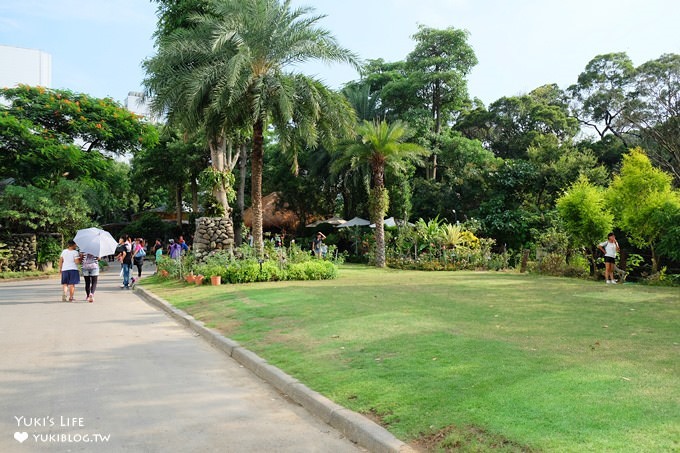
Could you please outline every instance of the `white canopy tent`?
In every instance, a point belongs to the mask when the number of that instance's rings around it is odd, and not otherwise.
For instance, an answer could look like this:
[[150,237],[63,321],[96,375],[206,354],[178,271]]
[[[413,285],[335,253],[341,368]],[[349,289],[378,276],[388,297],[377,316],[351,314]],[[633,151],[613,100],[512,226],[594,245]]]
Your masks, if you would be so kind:
[[[406,225],[410,226],[414,226],[415,225],[411,223],[403,220],[397,219],[396,220],[393,216],[388,218],[384,219],[384,226],[387,227],[403,226]],[[371,223],[373,224],[369,224],[370,228],[375,228],[375,224]]]
[[370,221],[368,220],[357,217],[355,217],[350,220],[342,224],[336,226],[336,228],[357,227],[370,225]]

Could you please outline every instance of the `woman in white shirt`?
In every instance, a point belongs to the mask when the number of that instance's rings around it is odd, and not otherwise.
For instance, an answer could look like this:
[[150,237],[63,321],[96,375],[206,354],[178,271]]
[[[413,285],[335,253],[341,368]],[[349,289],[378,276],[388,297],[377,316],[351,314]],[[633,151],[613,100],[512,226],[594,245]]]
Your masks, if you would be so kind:
[[61,283],[63,288],[62,301],[66,302],[68,292],[69,301],[73,302],[75,293],[75,285],[80,282],[80,276],[78,268],[78,264],[80,261],[80,255],[76,248],[76,244],[73,240],[69,240],[67,248],[62,251],[59,263],[59,270],[61,274]]
[[605,268],[605,278],[607,284],[616,284],[615,276],[614,275],[616,254],[620,251],[620,249],[613,232],[608,235],[608,240],[602,243],[598,244],[598,247],[603,254],[604,252]]

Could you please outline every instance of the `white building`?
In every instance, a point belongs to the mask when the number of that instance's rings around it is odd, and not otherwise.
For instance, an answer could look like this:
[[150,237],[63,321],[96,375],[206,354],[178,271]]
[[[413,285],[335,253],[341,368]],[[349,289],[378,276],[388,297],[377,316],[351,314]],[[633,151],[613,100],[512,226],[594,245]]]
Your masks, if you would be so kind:
[[143,93],[139,92],[129,91],[124,103],[125,107],[130,111],[138,115],[142,116],[148,121],[152,123],[157,123],[159,119],[151,113],[151,109],[148,100],[145,100]]
[[51,54],[35,49],[31,49],[0,45],[0,88],[10,88],[22,84],[33,86],[41,86],[50,88],[52,83],[52,59]]

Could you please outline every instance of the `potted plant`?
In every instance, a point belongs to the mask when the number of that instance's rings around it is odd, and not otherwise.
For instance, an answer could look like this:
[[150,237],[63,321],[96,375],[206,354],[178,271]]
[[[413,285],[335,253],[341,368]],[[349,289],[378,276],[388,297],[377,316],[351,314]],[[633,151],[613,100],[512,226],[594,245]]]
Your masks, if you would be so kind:
[[189,272],[191,273],[186,274],[184,278],[187,283],[194,283],[195,277],[193,273],[194,272]]
[[210,280],[211,278],[211,285],[216,286],[221,284],[221,275],[211,275]]
[[204,278],[204,276],[199,274],[194,277],[194,282],[197,286],[202,285]]

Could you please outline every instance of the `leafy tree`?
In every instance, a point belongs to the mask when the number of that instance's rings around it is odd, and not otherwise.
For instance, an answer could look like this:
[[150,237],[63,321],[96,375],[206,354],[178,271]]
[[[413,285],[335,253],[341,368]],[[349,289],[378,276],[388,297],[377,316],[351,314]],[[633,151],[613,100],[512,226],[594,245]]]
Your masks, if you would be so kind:
[[0,108],[0,176],[13,179],[15,185],[51,191],[64,179],[75,181],[85,189],[85,196],[93,209],[92,216],[94,220],[101,222],[120,220],[129,208],[134,208],[135,198],[130,196],[129,169],[126,164],[116,162],[110,155],[119,155],[153,145],[157,139],[154,128],[140,121],[139,117],[109,99],[99,99],[65,90],[53,90],[40,87],[19,86],[18,88],[0,90],[0,95],[5,101]]
[[551,208],[562,190],[573,182],[581,175],[586,175],[590,181],[606,181],[608,177],[607,170],[602,166],[598,165],[597,159],[592,151],[588,149],[579,149],[567,143],[563,144],[558,143],[555,137],[548,135],[536,140],[527,152],[530,161],[536,170],[536,185],[532,188],[533,202],[538,210],[544,211]]
[[[165,189],[164,194],[171,196],[164,199],[165,203],[174,205],[177,219],[178,227],[182,227],[182,216],[184,200],[184,195],[189,185],[194,186],[200,171],[206,168],[208,159],[206,147],[200,138],[184,132],[180,129],[167,126],[162,129],[160,140],[156,147],[146,149],[135,154],[132,160],[132,179],[141,185],[137,188],[140,196],[145,197],[156,188],[161,187]],[[192,199],[194,212],[198,212],[198,202]],[[146,207],[152,207],[145,198]],[[197,193],[191,198],[197,198]]]
[[274,140],[268,144],[265,153],[265,164],[263,172],[263,187],[264,193],[276,192],[280,194],[280,201],[287,203],[289,208],[296,213],[302,228],[310,216],[314,214],[334,214],[335,202],[340,191],[339,181],[329,175],[329,170],[331,157],[325,149],[314,150],[307,148],[301,149],[298,155],[299,172],[291,176],[291,163],[289,157],[280,148],[280,144]]
[[478,213],[482,226],[482,232],[485,237],[492,237],[496,239],[497,244],[505,244],[508,248],[517,249],[527,246],[532,240],[532,230],[539,230],[543,226],[541,222],[543,215],[527,198],[532,198],[534,189],[538,183],[538,173],[534,164],[528,161],[520,159],[506,159],[488,176],[489,194],[479,205]]
[[639,97],[640,106],[628,114],[628,119],[635,124],[646,146],[649,156],[658,167],[670,173],[674,176],[676,184],[680,184],[680,54],[664,54],[660,58],[645,63],[636,69],[636,93]]
[[468,99],[466,78],[472,69],[478,62],[473,50],[467,41],[469,33],[452,27],[443,30],[439,30],[420,25],[418,31],[413,37],[416,41],[416,47],[408,56],[406,62],[411,77],[416,83],[418,96],[431,111],[434,122],[434,132],[438,135],[442,130],[442,126],[450,120],[450,114],[462,108]]
[[671,223],[676,220],[680,209],[680,192],[673,190],[671,184],[672,176],[652,166],[651,162],[645,153],[641,148],[635,148],[625,155],[620,173],[616,175],[608,190],[607,197],[615,215],[616,222],[629,238],[633,244],[639,247],[650,247],[652,254],[652,272],[658,272],[660,258],[657,247],[660,240],[676,231],[677,224]]
[[632,62],[625,52],[598,55],[587,64],[585,70],[578,76],[577,83],[568,88],[574,102],[573,109],[577,117],[581,123],[594,129],[602,139],[609,133],[613,134],[627,146],[629,138],[625,136],[631,128],[630,121],[626,118],[631,109],[635,108],[636,100],[635,85],[635,69]]
[[405,163],[409,160],[413,161],[426,154],[426,150],[415,144],[406,142],[408,129],[400,122],[389,124],[385,121],[377,122],[364,121],[358,130],[359,141],[346,147],[342,155],[333,165],[337,168],[341,168],[349,162],[353,167],[368,164],[371,172],[369,207],[371,220],[375,225],[376,255],[376,267],[385,267],[384,216],[389,206],[389,194],[385,187],[385,170],[388,165],[398,172],[404,169]]
[[348,83],[344,91],[351,101],[355,98],[350,93],[356,90],[360,92],[365,86],[368,92],[366,103],[375,107],[375,112],[371,115],[363,115],[358,102],[352,102],[361,120],[369,120],[384,119],[388,121],[394,121],[402,117],[412,110],[417,108],[419,102],[409,80],[405,61],[393,62],[385,62],[383,59],[368,60],[361,68],[362,80]]
[[543,136],[552,136],[560,143],[569,143],[578,131],[578,122],[569,115],[564,93],[555,85],[547,85],[537,88],[526,95],[511,97],[503,97],[490,105],[488,115],[482,115],[477,111],[478,119],[487,121],[486,128],[489,132],[488,141],[490,147],[497,156],[508,158],[527,158],[527,149]]
[[607,208],[604,189],[590,183],[585,175],[581,175],[557,201],[557,209],[567,231],[575,245],[586,249],[590,264],[591,276],[595,275],[596,244],[600,242],[612,229],[614,215]]
[[33,134],[63,145],[79,144],[80,149],[87,152],[96,151],[105,154],[121,155],[140,148],[144,143],[153,143],[156,138],[152,127],[140,121],[140,117],[124,108],[110,98],[99,99],[66,90],[58,90],[20,85],[19,87],[0,90],[0,96],[9,104],[2,108],[2,113],[28,122],[34,127]]
[[91,210],[84,198],[84,187],[76,182],[62,179],[54,186],[44,189],[33,186],[22,186],[8,185],[0,195],[0,222],[7,231],[18,232],[58,232],[66,236],[73,235],[77,230],[91,225]]

